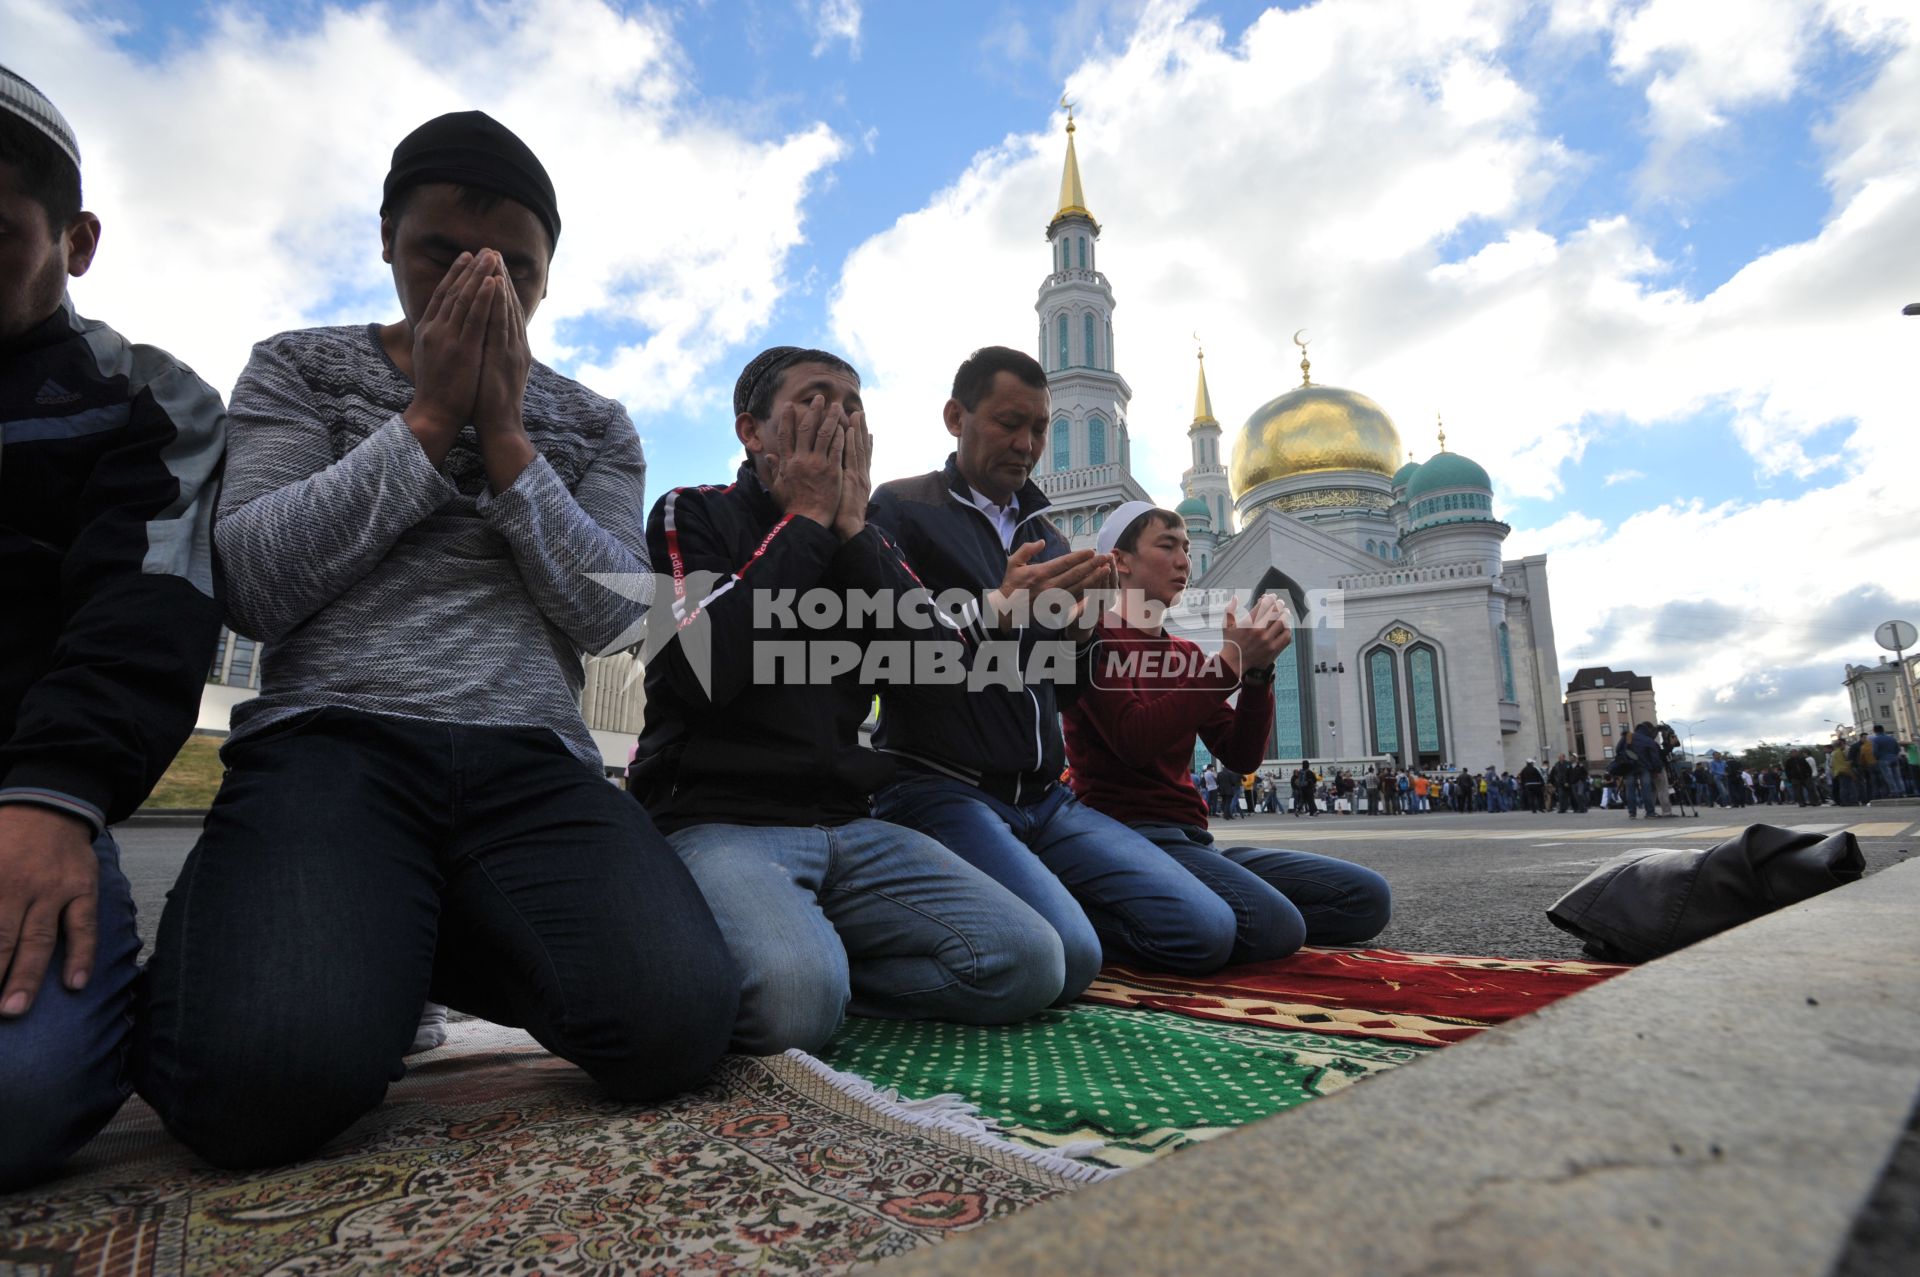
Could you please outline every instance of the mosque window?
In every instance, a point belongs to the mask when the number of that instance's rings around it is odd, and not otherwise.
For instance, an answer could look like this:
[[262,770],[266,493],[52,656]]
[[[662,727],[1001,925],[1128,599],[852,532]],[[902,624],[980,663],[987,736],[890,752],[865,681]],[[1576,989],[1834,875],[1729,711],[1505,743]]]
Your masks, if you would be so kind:
[[1392,655],[1385,648],[1375,648],[1367,658],[1373,729],[1373,752],[1380,754],[1395,755],[1399,752],[1398,690]]
[[1069,328],[1067,315],[1063,313],[1058,316],[1056,325],[1057,331],[1058,358],[1056,367],[1062,369],[1070,367],[1069,345]]
[[1107,455],[1107,427],[1103,419],[1097,415],[1090,418],[1088,424],[1088,465],[1095,466],[1105,464]]
[[1052,469],[1056,472],[1066,471],[1071,468],[1071,437],[1070,426],[1066,418],[1062,417],[1055,420],[1052,427],[1054,432]]
[[1109,319],[1106,324],[1106,360],[1105,367],[1107,371],[1113,371],[1115,367],[1113,348],[1113,331],[1111,322]]
[[1378,548],[1376,544],[1373,540],[1369,539],[1366,543],[1366,552],[1371,555],[1378,555]]
[[[1300,659],[1284,655],[1275,664],[1275,677],[1273,687],[1275,702],[1274,730],[1270,745],[1270,756],[1281,758],[1301,758],[1309,752],[1305,740],[1301,688]],[[1292,648],[1304,652],[1308,644],[1295,642]]]
[[1510,645],[1509,625],[1503,621],[1498,628],[1498,639],[1505,701],[1517,701]]
[[1084,316],[1085,362],[1087,366],[1097,368],[1101,366],[1101,362],[1097,355],[1096,322],[1093,312],[1089,311]]
[[1439,753],[1441,734],[1436,657],[1433,648],[1423,645],[1412,649],[1407,658],[1413,738],[1416,749],[1422,754]]
[[1085,531],[1085,521],[1083,516],[1077,514],[1072,517],[1072,529],[1074,535],[1082,535]]
[[1224,536],[1227,530],[1227,521],[1224,501],[1223,497],[1215,496],[1214,501],[1216,513],[1215,530]]
[[1085,269],[1087,265],[1087,240],[1083,237],[1076,237],[1077,247],[1077,264],[1080,269]]
[[1091,524],[1091,530],[1097,533],[1102,528],[1106,511],[1103,510],[1095,512]]

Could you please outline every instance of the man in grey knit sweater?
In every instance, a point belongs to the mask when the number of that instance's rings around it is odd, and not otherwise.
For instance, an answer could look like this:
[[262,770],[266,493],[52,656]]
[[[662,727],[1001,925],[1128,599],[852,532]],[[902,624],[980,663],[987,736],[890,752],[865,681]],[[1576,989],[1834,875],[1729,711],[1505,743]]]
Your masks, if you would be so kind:
[[136,1084],[177,1135],[214,1163],[239,1166],[284,1162],[316,1147],[381,1100],[428,997],[529,1032],[623,1099],[657,1099],[699,1082],[725,1049],[739,992],[735,966],[693,881],[639,807],[600,777],[600,756],[578,712],[582,657],[625,640],[647,605],[604,588],[597,575],[646,576],[642,449],[623,409],[531,359],[524,324],[543,296],[560,220],[547,173],[520,139],[483,114],[468,112],[432,120],[399,144],[386,185],[380,233],[405,317],[398,324],[294,331],[259,343],[232,396],[230,461],[215,536],[228,577],[230,624],[268,645],[261,695],[235,711],[224,784],[164,912],[136,1036]]

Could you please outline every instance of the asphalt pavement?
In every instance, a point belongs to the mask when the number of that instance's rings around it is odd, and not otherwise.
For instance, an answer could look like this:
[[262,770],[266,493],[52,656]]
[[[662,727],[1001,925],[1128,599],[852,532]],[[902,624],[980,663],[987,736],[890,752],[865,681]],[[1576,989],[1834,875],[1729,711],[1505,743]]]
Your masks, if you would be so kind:
[[[1591,811],[1583,815],[1429,813],[1405,816],[1262,816],[1214,822],[1215,838],[1223,843],[1297,848],[1352,861],[1382,872],[1394,890],[1394,919],[1374,944],[1403,950],[1539,958],[1578,958],[1579,943],[1547,922],[1546,907],[1598,865],[1627,848],[1655,846],[1707,847],[1750,823],[1856,832],[1871,872],[1920,854],[1920,806],[1706,809],[1698,818],[1634,820],[1619,811]],[[122,866],[133,887],[142,939],[150,951],[164,899],[199,831],[192,819],[138,819],[114,831],[123,848]]]

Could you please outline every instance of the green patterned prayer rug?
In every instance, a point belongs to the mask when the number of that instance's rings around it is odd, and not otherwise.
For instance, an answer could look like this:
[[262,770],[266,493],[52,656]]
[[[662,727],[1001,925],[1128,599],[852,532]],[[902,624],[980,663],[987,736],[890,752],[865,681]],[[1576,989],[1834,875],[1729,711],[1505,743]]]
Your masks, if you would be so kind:
[[1103,1166],[1128,1167],[1315,1098],[1431,1051],[1436,1047],[1215,1022],[1158,1012],[1087,1005],[1082,1003],[1011,1026],[972,1026],[852,1018],[819,1058],[913,1102],[950,1094],[973,1106],[1013,1142],[1073,1154]]

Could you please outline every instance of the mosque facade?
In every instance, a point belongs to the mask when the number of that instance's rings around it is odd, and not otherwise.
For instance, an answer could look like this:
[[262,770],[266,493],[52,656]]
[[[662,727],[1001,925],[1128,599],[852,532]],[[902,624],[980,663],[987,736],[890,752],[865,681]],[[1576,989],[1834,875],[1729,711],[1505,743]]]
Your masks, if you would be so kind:
[[[1323,766],[1381,760],[1429,771],[1494,767],[1517,772],[1529,758],[1546,763],[1563,747],[1560,687],[1545,555],[1506,560],[1501,547],[1511,529],[1494,517],[1492,481],[1484,467],[1444,446],[1424,462],[1414,462],[1388,412],[1362,393],[1314,382],[1304,346],[1300,381],[1250,413],[1229,441],[1214,411],[1201,355],[1180,502],[1193,548],[1189,596],[1283,594],[1302,623],[1275,673],[1276,713],[1266,758],[1278,767],[1308,758]],[[1070,118],[1059,205],[1046,230],[1052,261],[1038,294],[1039,359],[1047,370],[1054,412],[1047,450],[1033,476],[1053,504],[1050,517],[1077,548],[1091,547],[1108,513],[1127,500],[1155,500],[1130,472],[1128,389],[1115,356],[1112,287],[1098,266],[1099,225],[1086,205]],[[1218,646],[1218,619],[1201,626],[1189,618],[1170,624],[1204,646]]]

